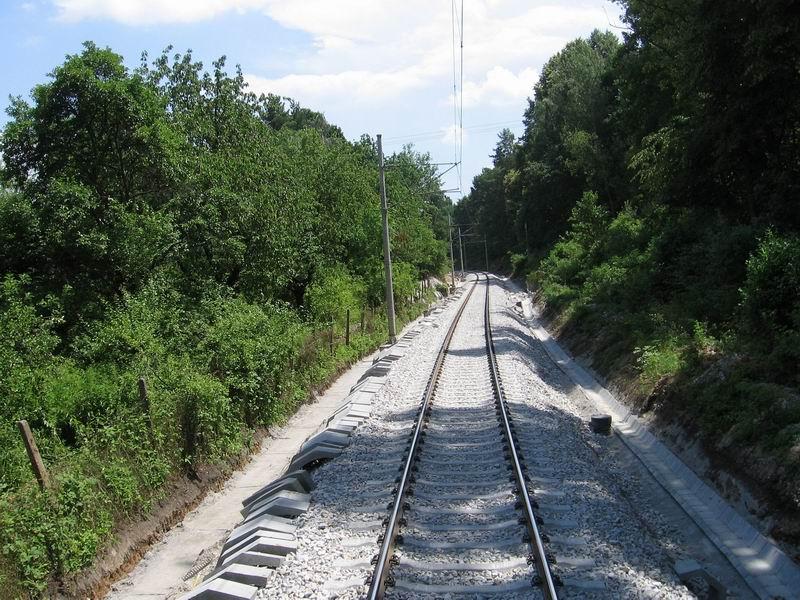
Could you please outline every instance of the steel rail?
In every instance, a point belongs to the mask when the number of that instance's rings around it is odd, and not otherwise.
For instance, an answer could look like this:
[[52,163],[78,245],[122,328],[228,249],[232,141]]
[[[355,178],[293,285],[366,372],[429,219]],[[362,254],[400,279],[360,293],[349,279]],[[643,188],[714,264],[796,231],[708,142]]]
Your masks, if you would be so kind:
[[372,600],[379,600],[383,598],[395,547],[395,542],[404,510],[405,498],[411,480],[412,470],[419,447],[419,441],[426,415],[429,409],[431,399],[435,390],[447,350],[460,319],[477,285],[479,279],[476,275],[476,280],[458,310],[449,328],[438,354],[424,393],[408,452],[391,511],[371,579],[367,599]]
[[533,510],[534,503],[531,499],[518,450],[515,443],[508,412],[504,391],[500,381],[499,373],[491,328],[490,309],[490,278],[486,273],[486,293],[484,319],[486,344],[489,361],[492,383],[498,404],[498,412],[501,417],[517,487],[524,510],[530,545],[533,551],[533,557],[539,576],[539,582],[546,600],[557,600],[557,595],[555,581],[549,567],[548,560]]

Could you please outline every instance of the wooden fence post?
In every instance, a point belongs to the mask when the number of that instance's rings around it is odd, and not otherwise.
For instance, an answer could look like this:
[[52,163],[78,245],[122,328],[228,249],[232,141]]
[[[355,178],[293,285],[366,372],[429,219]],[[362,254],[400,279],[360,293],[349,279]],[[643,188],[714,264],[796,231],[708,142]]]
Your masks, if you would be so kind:
[[365,317],[366,307],[364,306],[361,311],[360,320],[360,332],[362,336],[364,335],[365,319]]
[[146,380],[143,376],[138,379],[138,389],[140,402],[144,413],[147,417],[150,432],[153,433],[153,423]]
[[346,313],[346,325],[345,342],[346,346],[350,346],[350,314],[351,316],[350,308],[347,308]]
[[23,439],[24,444],[33,470],[40,487],[43,491],[51,488],[51,482],[49,474],[43,462],[31,430],[26,420],[20,420],[17,424]]
[[334,354],[334,324],[335,323],[331,322],[329,334],[329,344],[330,354]]
[[142,376],[138,380],[138,385],[139,397],[142,407],[143,411],[149,414],[149,403],[147,386],[146,381]]

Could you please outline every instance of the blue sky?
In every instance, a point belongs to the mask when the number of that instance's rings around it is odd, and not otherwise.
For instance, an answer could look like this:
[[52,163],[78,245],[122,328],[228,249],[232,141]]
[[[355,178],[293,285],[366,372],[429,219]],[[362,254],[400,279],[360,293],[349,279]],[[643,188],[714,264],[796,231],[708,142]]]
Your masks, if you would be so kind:
[[[130,66],[136,65],[143,50],[154,56],[170,43],[179,52],[189,49],[206,64],[225,54],[231,66],[240,64],[253,90],[291,96],[310,108],[321,111],[352,140],[364,133],[382,133],[387,154],[411,141],[417,150],[430,153],[435,162],[453,161],[455,156],[462,157],[461,174],[454,170],[442,179],[446,188],[468,192],[472,177],[488,166],[498,131],[505,126],[520,134],[522,114],[543,63],[572,38],[588,35],[593,28],[608,29],[619,24],[620,6],[604,0],[464,0],[464,47],[463,92],[459,82],[456,97],[459,106],[463,97],[463,133],[453,123],[453,11],[461,13],[461,0],[439,0],[189,0],[0,0],[0,74],[0,99],[3,123],[9,95],[27,96],[33,86],[46,80],[46,74],[68,54],[79,52],[83,41],[89,40],[122,54]],[[464,139],[460,151],[454,143]],[[460,192],[450,194],[458,200]]]

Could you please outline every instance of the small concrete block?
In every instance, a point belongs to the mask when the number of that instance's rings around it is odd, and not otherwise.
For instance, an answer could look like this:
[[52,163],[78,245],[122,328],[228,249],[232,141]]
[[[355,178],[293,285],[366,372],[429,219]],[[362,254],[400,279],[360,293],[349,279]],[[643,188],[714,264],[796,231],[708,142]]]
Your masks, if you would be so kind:
[[292,519],[271,515],[265,515],[255,520],[237,527],[232,531],[225,544],[224,549],[236,544],[245,538],[257,532],[264,532],[273,531],[288,534],[293,534],[297,528]]
[[306,512],[310,503],[310,495],[284,490],[271,497],[258,505],[253,507],[244,522],[251,523],[260,517],[267,515],[271,515],[283,517],[295,517]]
[[339,455],[344,449],[340,447],[330,446],[326,444],[320,444],[311,448],[304,452],[300,452],[294,456],[289,466],[289,470],[305,468],[309,465],[318,461],[333,458]]
[[691,559],[681,560],[675,562],[674,569],[680,579],[689,578],[695,574],[702,571],[703,567],[696,561]]
[[[229,547],[223,551],[219,559],[218,564],[222,564],[226,559],[242,549],[247,549],[265,553],[283,556],[296,550],[297,546],[297,541],[295,535],[278,532],[267,531],[263,532],[255,532],[249,537],[244,538],[236,544]],[[259,547],[253,547],[253,542],[259,542]]]
[[358,418],[365,419],[370,416],[371,409],[371,405],[358,405],[351,403],[347,403],[334,411],[328,421],[329,422],[335,419],[342,418]]
[[359,424],[358,422],[350,419],[342,418],[335,422],[328,425],[327,430],[332,432],[341,433],[350,436],[357,428]]
[[391,351],[381,356],[377,356],[373,361],[373,365],[381,361],[386,361],[393,362],[401,358],[404,353],[396,352],[391,352]]
[[281,491],[293,491],[305,494],[307,490],[302,485],[295,477],[283,478],[275,482],[276,484],[257,497],[255,501],[243,507],[240,512],[244,517],[251,511],[253,507],[263,503],[269,498]]
[[369,392],[360,390],[347,396],[346,401],[354,404],[371,406],[374,402],[375,392]]
[[382,388],[385,383],[384,378],[377,378],[369,377],[371,378],[362,379],[350,388],[350,394],[360,390],[367,392],[377,392]]
[[225,564],[236,554],[244,550],[279,556],[284,556],[297,550],[297,543],[296,539],[284,539],[282,534],[280,538],[277,533],[269,533],[267,534],[259,535],[247,541],[248,543],[236,548],[222,554],[219,560],[219,564]]
[[360,381],[369,377],[385,377],[391,371],[391,366],[386,364],[379,361],[367,370],[359,379]]
[[369,414],[365,415],[353,415],[347,413],[352,409],[352,405],[349,404],[334,412],[330,418],[325,422],[328,426],[335,422],[345,421],[347,423],[354,423],[356,427],[369,417]]
[[280,484],[284,480],[293,480],[300,485],[302,489],[298,489],[295,491],[304,492],[309,492],[314,489],[313,481],[307,471],[300,469],[288,471],[280,478],[266,485],[243,500],[242,505],[252,504],[261,500],[267,495],[280,488],[283,489]]
[[191,592],[183,596],[180,600],[252,600],[256,596],[258,589],[257,587],[223,579],[215,579],[202,585]]
[[285,556],[260,552],[252,550],[247,546],[226,557],[225,561],[219,564],[209,577],[224,569],[231,564],[240,564],[260,567],[275,568],[279,567],[285,561]]
[[344,415],[349,418],[360,418],[367,419],[371,414],[371,410],[365,407],[360,407],[356,405],[350,405],[346,411],[344,411]]
[[324,430],[312,437],[302,444],[300,448],[299,453],[305,452],[319,445],[324,445],[344,448],[350,444],[350,439],[348,435],[325,430]]
[[326,422],[327,424],[336,419],[343,418],[347,417],[347,411],[352,407],[352,403],[346,402],[339,405],[331,414],[331,415]]
[[218,578],[239,583],[260,587],[264,587],[273,573],[272,570],[266,567],[257,567],[249,565],[232,563],[223,569],[208,577],[206,581]]

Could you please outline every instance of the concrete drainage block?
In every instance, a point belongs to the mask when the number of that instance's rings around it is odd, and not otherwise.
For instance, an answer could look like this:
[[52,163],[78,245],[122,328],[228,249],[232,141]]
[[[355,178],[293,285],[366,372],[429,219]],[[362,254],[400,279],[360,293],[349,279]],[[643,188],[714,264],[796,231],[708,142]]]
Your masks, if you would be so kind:
[[279,567],[285,559],[285,555],[260,552],[254,549],[258,545],[258,541],[253,541],[253,548],[248,545],[228,555],[225,559],[209,576],[210,578],[223,571],[231,565],[235,564],[239,564],[272,569]]
[[257,587],[227,580],[223,578],[217,578],[202,585],[191,592],[183,596],[180,600],[251,600],[256,597],[258,589]]
[[300,486],[300,489],[292,488],[300,492],[309,492],[314,489],[313,482],[308,472],[300,469],[285,472],[284,475],[261,488],[246,498],[242,502],[243,506],[247,506],[264,499],[266,496],[282,489],[288,489],[283,487],[284,480],[294,480],[295,483]]
[[297,547],[296,537],[292,534],[288,534],[277,532],[262,532],[245,539],[228,549],[223,551],[218,562],[218,568],[232,561],[230,560],[243,550],[258,552],[278,556],[285,556],[290,553],[296,551]]
[[371,413],[371,405],[361,404],[355,404],[348,402],[348,403],[341,405],[331,416],[328,421],[329,423],[340,418],[347,418],[365,420],[369,418]]
[[369,377],[385,377],[389,372],[392,365],[384,363],[383,359],[376,363],[371,367],[360,377],[359,381],[360,381]]
[[292,460],[284,475],[250,495],[242,502],[244,521],[233,530],[224,545],[216,568],[201,586],[184,596],[181,600],[253,600],[258,588],[265,586],[274,568],[280,566],[286,555],[297,550],[296,528],[291,518],[308,511],[313,483],[305,467],[319,461],[336,457],[350,444],[350,436],[361,423],[369,417],[375,394],[383,387],[394,363],[404,355],[409,344],[420,332],[415,329],[402,337],[400,345],[382,345],[380,353],[371,366],[351,389],[350,393],[327,420],[325,429],[306,440]]
[[273,515],[264,515],[255,520],[236,527],[229,536],[223,548],[223,552],[232,547],[239,544],[243,540],[257,534],[268,532],[277,532],[285,534],[294,534],[296,527],[292,519]]
[[328,422],[327,431],[341,433],[349,436],[356,430],[362,421],[355,419],[342,418],[333,423]]
[[240,512],[244,516],[249,513],[252,507],[263,502],[266,499],[281,491],[291,491],[301,493],[306,493],[311,490],[304,485],[302,481],[295,477],[283,477],[271,484],[254,496],[252,501],[248,502]]
[[338,446],[332,446],[325,444],[319,444],[303,452],[299,453],[294,456],[290,464],[289,469],[297,469],[304,468],[320,461],[330,459],[335,457],[342,453],[343,448]]
[[205,581],[211,581],[219,578],[251,586],[264,587],[272,574],[273,570],[267,567],[259,567],[243,564],[238,564],[234,563],[229,565],[223,569],[208,577]]
[[373,405],[375,393],[373,392],[356,391],[350,394],[339,406],[343,406],[347,404],[364,405],[369,406]]
[[356,384],[351,387],[350,392],[351,394],[360,390],[370,393],[377,393],[385,384],[386,380],[386,376],[376,376],[363,376]]
[[341,433],[330,431],[326,429],[315,435],[302,444],[298,453],[298,455],[308,451],[317,446],[322,445],[338,447],[343,449],[349,445],[350,441],[349,435]]
[[282,490],[253,505],[248,512],[244,523],[251,523],[257,518],[268,515],[283,517],[295,517],[308,511],[310,500],[310,494],[300,493],[287,490]]

